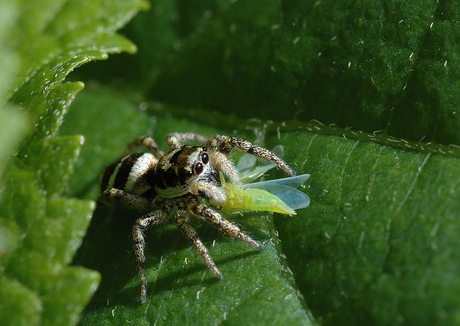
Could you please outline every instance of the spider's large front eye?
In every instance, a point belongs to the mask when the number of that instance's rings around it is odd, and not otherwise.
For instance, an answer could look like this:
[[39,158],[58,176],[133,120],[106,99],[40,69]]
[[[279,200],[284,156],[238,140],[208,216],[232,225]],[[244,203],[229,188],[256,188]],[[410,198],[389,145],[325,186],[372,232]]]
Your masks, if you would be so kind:
[[198,174],[202,173],[203,169],[203,165],[201,163],[197,163],[195,166],[195,173]]
[[203,153],[201,159],[202,157],[202,161],[205,165],[206,164],[209,162],[209,157],[207,153]]

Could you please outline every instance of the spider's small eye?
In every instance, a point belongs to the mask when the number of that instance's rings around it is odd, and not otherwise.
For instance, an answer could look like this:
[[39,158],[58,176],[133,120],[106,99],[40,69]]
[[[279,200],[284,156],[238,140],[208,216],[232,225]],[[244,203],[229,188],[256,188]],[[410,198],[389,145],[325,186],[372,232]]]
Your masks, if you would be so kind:
[[174,179],[176,175],[175,171],[172,169],[168,169],[165,174],[166,174],[166,178],[169,179]]
[[195,170],[196,174],[201,174],[199,173],[203,172],[203,165],[201,163],[197,163],[195,166]]
[[181,181],[185,181],[193,175],[193,171],[184,169],[185,168],[181,168],[180,170],[179,168],[179,177]]
[[166,171],[163,178],[166,185],[166,186],[173,187],[176,183],[177,177],[176,173],[174,169],[171,168]]
[[207,153],[203,153],[202,156],[202,161],[205,165],[206,164],[209,162],[209,157]]

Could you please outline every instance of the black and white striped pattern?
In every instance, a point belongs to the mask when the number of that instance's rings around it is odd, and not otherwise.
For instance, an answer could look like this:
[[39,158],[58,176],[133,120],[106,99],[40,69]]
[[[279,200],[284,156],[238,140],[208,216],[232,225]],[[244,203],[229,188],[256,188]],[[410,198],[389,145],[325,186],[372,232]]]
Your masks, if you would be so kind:
[[158,161],[151,153],[136,153],[127,156],[107,167],[102,177],[101,184],[101,191],[113,188],[118,189],[141,196],[148,198],[154,198],[157,194],[154,188],[155,180],[155,167]]

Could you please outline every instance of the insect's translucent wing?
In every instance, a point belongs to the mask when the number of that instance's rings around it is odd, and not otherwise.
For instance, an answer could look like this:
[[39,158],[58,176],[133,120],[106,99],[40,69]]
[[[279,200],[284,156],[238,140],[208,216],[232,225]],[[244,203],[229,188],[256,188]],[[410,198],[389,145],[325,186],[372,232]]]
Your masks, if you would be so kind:
[[253,183],[249,184],[245,184],[244,187],[249,188],[261,188],[260,185],[282,185],[296,188],[303,184],[310,176],[309,174],[302,174],[304,175],[299,175],[290,177],[282,178],[271,180],[260,182]]
[[260,182],[253,183],[244,185],[245,188],[256,188],[265,190],[275,195],[279,198],[286,204],[290,207],[295,210],[307,207],[309,206],[310,200],[308,196],[303,192],[297,189],[296,188],[304,183],[310,176],[309,174],[305,174],[296,176],[272,180]]
[[279,185],[281,186],[274,187],[270,186],[264,189],[265,190],[275,195],[280,199],[288,206],[294,210],[296,210],[308,207],[310,203],[310,199],[308,195],[298,189],[287,186]]
[[241,174],[245,174],[246,173],[251,169],[253,168],[256,162],[256,158],[254,155],[248,154],[244,154],[240,159],[236,165],[237,170],[240,171]]
[[[255,164],[257,160],[255,156],[251,154],[250,154],[245,153],[240,159],[236,165],[237,170],[241,172],[251,169]],[[282,158],[284,154],[284,149],[282,145],[278,145],[273,148],[272,152],[277,156],[280,158]]]
[[240,180],[242,184],[247,184],[258,178],[268,171],[269,170],[275,167],[275,165],[273,164],[267,164],[269,165],[265,165],[259,166],[248,172],[240,177]]
[[[276,166],[275,164],[271,164],[259,166],[253,169],[257,159],[254,155],[248,154],[244,154],[237,163],[236,167],[240,174],[240,179],[243,184],[249,183],[258,178],[268,171]],[[283,146],[278,145],[273,148],[272,152],[276,155],[281,158],[283,156],[284,152]]]

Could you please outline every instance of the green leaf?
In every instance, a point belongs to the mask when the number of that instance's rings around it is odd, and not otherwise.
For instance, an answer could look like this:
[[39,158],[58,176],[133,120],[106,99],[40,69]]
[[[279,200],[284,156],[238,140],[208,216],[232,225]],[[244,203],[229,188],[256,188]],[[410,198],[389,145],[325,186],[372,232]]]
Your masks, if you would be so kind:
[[[234,221],[242,226],[265,245],[264,252],[257,252],[241,242],[224,238],[211,226],[206,223],[193,223],[225,277],[221,282],[206,268],[201,259],[173,222],[147,232],[147,277],[149,281],[149,291],[146,304],[139,305],[140,287],[136,261],[132,249],[131,231],[134,219],[139,216],[139,212],[106,205],[97,208],[87,235],[73,263],[97,270],[102,274],[102,282],[81,320],[81,325],[142,323],[175,324],[182,323],[203,325],[219,323],[233,324],[249,317],[253,325],[265,325],[269,319],[275,325],[282,325],[287,321],[299,326],[308,323],[308,316],[292,283],[292,279],[279,255],[278,238],[274,232],[271,214],[246,214],[242,217],[234,217]],[[88,92],[75,101],[69,115],[73,122],[63,124],[61,131],[70,134],[83,127],[94,142],[88,143],[80,158],[84,162],[90,162],[97,155],[102,161],[83,165],[75,170],[72,180],[83,180],[86,174],[91,174],[94,180],[107,164],[123,155],[127,145],[143,131],[154,130],[157,139],[161,139],[170,131],[194,131],[207,135],[211,135],[222,130],[193,123],[188,120],[165,119],[149,122],[143,112],[109,89],[95,92]],[[95,108],[90,106],[96,104],[98,117],[104,117],[105,122],[104,135],[100,131],[98,123],[86,119]],[[72,182],[75,191],[84,197],[94,193],[94,188]],[[157,107],[158,113],[167,114],[164,109]]]
[[459,262],[458,253],[454,249],[458,244],[458,228],[454,219],[460,209],[458,198],[458,159],[426,153],[407,152],[371,143],[361,143],[354,140],[344,140],[300,134],[283,137],[282,145],[294,142],[310,144],[307,150],[299,154],[293,154],[290,161],[312,174],[309,194],[313,200],[303,219],[289,221],[279,218],[275,220],[281,239],[289,239],[283,242],[283,248],[298,285],[302,289],[309,307],[328,324],[367,324],[378,321],[378,324],[442,324],[451,325],[457,323],[459,298],[455,295],[460,289],[460,279],[457,271]]
[[[311,173],[305,189],[313,202],[293,218],[275,215],[272,223],[263,218],[266,214],[245,215],[236,221],[268,247],[264,253],[255,253],[239,242],[229,240],[204,223],[193,223],[225,276],[223,281],[217,282],[172,223],[147,232],[147,276],[150,284],[147,304],[138,305],[139,285],[130,231],[138,212],[107,206],[97,208],[87,237],[74,262],[102,273],[102,284],[82,316],[81,324],[217,324],[268,324],[308,324],[310,313],[318,324],[331,325],[460,325],[458,227],[459,161],[458,78],[458,7],[455,2],[394,1],[390,2],[322,1],[282,1],[242,0],[235,2],[209,1],[201,16],[188,1],[176,6],[164,1],[130,27],[134,39],[152,39],[130,63],[107,61],[110,71],[93,69],[84,72],[122,87],[106,87],[84,95],[64,129],[70,134],[83,129],[88,139],[94,139],[70,183],[69,193],[85,198],[97,198],[97,180],[104,167],[123,154],[127,144],[140,135],[151,132],[159,143],[168,131],[195,131],[207,135],[219,133],[241,136],[270,148],[282,143],[286,159],[298,173]],[[113,79],[114,72],[134,71]],[[163,18],[145,26],[150,17]],[[139,86],[141,90],[133,93],[125,91]],[[141,110],[136,116],[136,106],[142,102]],[[92,117],[85,125],[85,116]]]
[[82,82],[62,83],[69,73],[82,64],[91,60],[107,58],[108,53],[123,51],[135,52],[135,45],[115,33],[135,12],[146,5],[138,0],[120,2],[92,1],[30,1],[23,3],[7,0],[0,3],[0,86],[0,97],[5,104],[0,108],[0,120],[2,124],[0,139],[1,188],[0,194],[0,317],[3,325],[73,325],[77,323],[80,313],[99,283],[99,273],[79,267],[69,267],[72,257],[79,246],[89,224],[94,205],[93,201],[63,198],[62,194],[67,184],[84,141],[83,136],[71,135],[62,137],[57,135],[68,108],[75,96],[83,87]]

